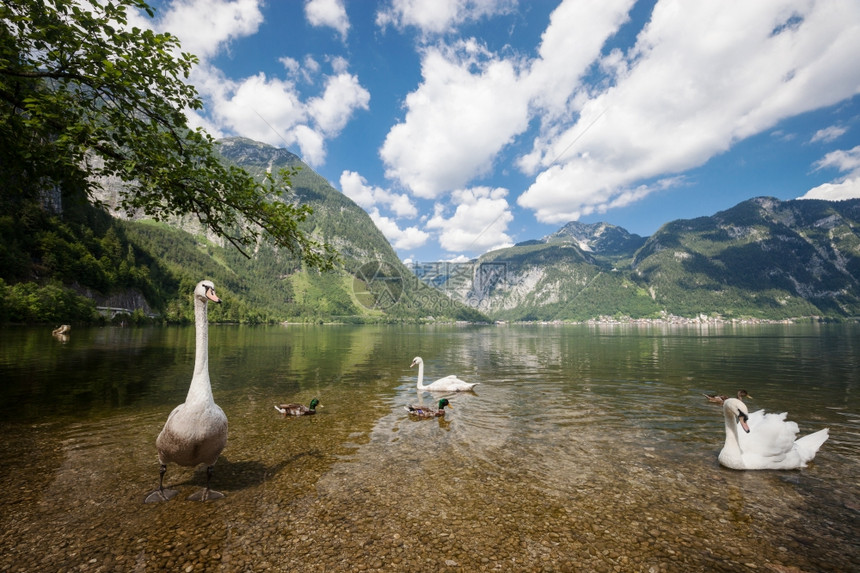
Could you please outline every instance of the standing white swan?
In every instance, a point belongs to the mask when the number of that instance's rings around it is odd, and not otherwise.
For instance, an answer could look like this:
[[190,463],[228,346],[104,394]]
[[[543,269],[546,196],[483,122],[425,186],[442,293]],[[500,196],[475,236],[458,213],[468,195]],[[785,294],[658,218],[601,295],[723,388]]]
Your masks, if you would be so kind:
[[194,293],[196,335],[196,350],[194,372],[185,402],[176,407],[170,414],[156,441],[158,456],[161,465],[158,489],[146,496],[145,503],[171,500],[178,492],[162,486],[167,463],[172,462],[182,466],[196,466],[202,463],[207,465],[207,475],[205,488],[189,496],[188,500],[203,501],[225,497],[222,493],[210,490],[209,485],[214,466],[227,441],[228,423],[226,415],[214,401],[208,369],[208,332],[207,309],[208,301],[221,303],[215,292],[215,286],[211,281],[205,280],[197,284]]
[[[776,414],[772,413],[765,414],[763,409],[750,414],[745,404],[740,399],[730,398],[723,402],[726,438],[725,444],[719,455],[719,462],[726,467],[742,470],[765,469],[795,469],[805,467],[807,463],[812,460],[821,446],[828,438],[830,432],[826,428],[795,440],[799,428],[795,422],[785,421],[787,413]],[[738,432],[738,425],[743,429],[744,433]]]
[[420,357],[415,357],[412,362],[410,368],[417,364],[419,367],[417,385],[417,390],[424,390],[434,392],[452,392],[471,391],[478,383],[468,383],[460,379],[455,375],[450,375],[440,379],[428,385],[423,385],[424,368],[423,359]]

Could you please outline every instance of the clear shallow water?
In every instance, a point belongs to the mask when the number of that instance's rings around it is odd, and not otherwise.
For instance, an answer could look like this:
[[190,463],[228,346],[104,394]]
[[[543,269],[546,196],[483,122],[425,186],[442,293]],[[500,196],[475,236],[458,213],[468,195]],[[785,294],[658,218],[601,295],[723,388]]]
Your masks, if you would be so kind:
[[[154,440],[170,409],[186,397],[195,345],[192,328],[76,329],[64,343],[51,337],[48,329],[9,329],[0,333],[0,483],[8,496],[0,517],[0,571],[298,570],[709,571],[851,571],[860,568],[857,519],[860,508],[860,327],[839,325],[666,327],[629,325],[558,327],[210,327],[210,367],[216,399],[230,419],[230,441],[216,468],[213,485],[228,497],[204,505],[183,500],[204,481],[204,471],[170,466],[165,482],[181,489],[181,496],[165,504],[141,504],[144,495],[158,484]],[[805,434],[829,426],[831,435],[809,468],[786,472],[739,472],[721,468],[715,460],[725,438],[721,413],[701,392],[732,393],[742,386],[752,394],[751,409],[787,411]],[[481,384],[474,393],[452,397],[453,408],[443,420],[410,420],[402,407],[409,402],[433,403],[438,397],[415,390],[416,372],[407,368],[413,356],[423,355],[429,381],[450,373]],[[315,417],[282,419],[271,405],[283,401],[308,401],[316,395],[324,406]]]

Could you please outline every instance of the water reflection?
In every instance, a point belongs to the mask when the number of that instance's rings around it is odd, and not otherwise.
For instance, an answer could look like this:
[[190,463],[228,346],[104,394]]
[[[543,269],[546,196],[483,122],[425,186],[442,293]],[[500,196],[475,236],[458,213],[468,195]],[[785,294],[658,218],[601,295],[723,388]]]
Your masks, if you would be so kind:
[[[860,354],[857,327],[812,325],[800,327],[701,328],[615,327],[320,327],[252,328],[213,326],[210,330],[210,369],[216,398],[230,419],[230,441],[216,468],[213,486],[228,497],[215,503],[173,502],[143,506],[142,497],[158,483],[154,440],[168,412],[187,392],[194,352],[193,328],[75,329],[64,344],[33,328],[0,332],[0,405],[5,439],[0,447],[0,485],[12,495],[1,516],[0,569],[5,570],[284,570],[577,570],[734,571],[752,566],[765,570],[846,571],[860,567],[856,530],[860,433],[857,394]],[[715,459],[724,439],[721,412],[700,394],[706,391],[729,393],[744,386],[756,397],[749,405],[787,411],[804,434],[829,426],[832,435],[808,469],[790,472],[736,472],[719,467]],[[473,392],[448,396],[455,407],[442,419],[412,421],[402,407],[408,402],[431,404],[440,397],[415,390],[416,372],[408,366],[415,354],[425,357],[428,372],[482,382]],[[318,395],[324,405],[314,417],[284,418],[272,409],[274,403],[309,400]],[[205,473],[171,466],[167,480],[184,495],[201,486]]]

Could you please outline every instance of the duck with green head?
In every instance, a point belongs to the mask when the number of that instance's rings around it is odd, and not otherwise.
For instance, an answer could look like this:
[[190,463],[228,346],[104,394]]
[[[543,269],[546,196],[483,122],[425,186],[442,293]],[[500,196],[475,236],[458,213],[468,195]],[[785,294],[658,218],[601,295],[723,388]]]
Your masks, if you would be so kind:
[[275,409],[280,412],[284,416],[293,416],[312,415],[316,413],[316,408],[319,404],[319,400],[316,398],[312,399],[307,407],[301,404],[294,403],[275,405]]
[[438,401],[438,407],[436,408],[410,404],[405,407],[409,415],[420,418],[428,418],[441,417],[445,415],[445,406],[453,408],[448,399],[443,398]]

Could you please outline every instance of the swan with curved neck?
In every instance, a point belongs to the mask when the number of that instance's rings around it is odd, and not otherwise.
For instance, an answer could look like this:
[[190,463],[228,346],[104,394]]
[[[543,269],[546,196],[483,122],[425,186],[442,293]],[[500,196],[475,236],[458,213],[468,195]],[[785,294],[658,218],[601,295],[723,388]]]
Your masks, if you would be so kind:
[[428,385],[423,385],[424,369],[423,359],[420,357],[415,357],[412,362],[410,368],[417,364],[419,368],[418,372],[417,389],[435,392],[453,392],[470,391],[480,383],[468,383],[460,379],[455,375],[450,375],[440,379]]
[[208,302],[221,303],[215,292],[215,286],[211,281],[205,280],[197,284],[194,294],[196,337],[196,349],[193,375],[185,402],[176,407],[170,414],[156,441],[160,468],[159,488],[145,497],[145,502],[157,502],[170,500],[179,492],[163,488],[163,480],[168,462],[191,467],[204,463],[207,467],[206,487],[190,496],[190,500],[203,501],[225,497],[222,493],[210,489],[209,485],[215,464],[227,441],[228,421],[223,411],[215,402],[212,392],[208,366]]
[[743,470],[768,469],[796,469],[804,467],[812,460],[823,443],[828,439],[829,433],[826,428],[811,434],[795,439],[799,429],[797,423],[784,420],[788,413],[774,414],[765,414],[762,409],[749,414],[746,404],[735,398],[728,398],[723,403],[726,437],[724,446],[719,455],[719,462],[726,467]]
[[52,331],[52,334],[56,336],[67,334],[71,329],[70,325],[66,324],[63,324],[57,328]]

